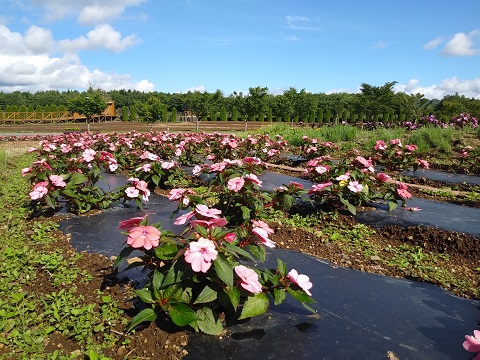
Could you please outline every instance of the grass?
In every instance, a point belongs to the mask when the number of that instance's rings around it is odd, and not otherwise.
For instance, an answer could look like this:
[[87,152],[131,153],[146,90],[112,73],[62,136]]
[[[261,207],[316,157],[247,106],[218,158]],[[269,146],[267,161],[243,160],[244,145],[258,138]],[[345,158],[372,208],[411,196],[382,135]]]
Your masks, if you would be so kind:
[[[0,169],[2,189],[0,196],[1,205],[0,212],[0,236],[2,240],[0,247],[0,260],[2,267],[0,278],[0,353],[0,359],[83,359],[86,352],[101,353],[102,349],[113,347],[120,336],[113,336],[109,329],[111,324],[124,322],[123,312],[111,298],[99,292],[96,294],[98,301],[89,303],[78,293],[77,285],[91,281],[91,276],[77,265],[83,256],[75,252],[70,255],[62,253],[56,248],[58,224],[42,219],[35,221],[28,220],[29,211],[25,194],[28,193],[28,185],[20,175],[22,168],[30,165],[32,160],[31,156],[23,156],[10,160],[4,151],[0,151]],[[67,354],[62,348],[48,354],[45,349],[49,337],[54,333],[71,338],[82,349]],[[51,282],[52,292],[44,294],[34,294],[31,289],[41,272],[46,273]]]

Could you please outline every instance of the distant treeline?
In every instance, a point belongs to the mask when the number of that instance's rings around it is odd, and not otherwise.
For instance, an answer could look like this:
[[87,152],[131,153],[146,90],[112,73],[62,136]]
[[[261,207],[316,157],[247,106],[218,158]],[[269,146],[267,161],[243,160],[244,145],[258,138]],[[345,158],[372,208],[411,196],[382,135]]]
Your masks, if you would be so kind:
[[[324,123],[333,122],[381,122],[418,121],[422,116],[433,115],[437,119],[448,122],[449,119],[462,113],[468,113],[476,118],[480,117],[480,100],[458,95],[449,95],[441,99],[428,100],[421,94],[408,94],[392,91],[396,82],[390,82],[380,86],[373,86],[365,83],[361,85],[360,93],[312,93],[292,87],[277,95],[270,94],[267,87],[250,87],[248,93],[234,92],[226,97],[220,89],[213,93],[196,91],[184,93],[142,92],[134,90],[114,90],[110,91],[94,90],[101,92],[105,101],[113,100],[119,117],[125,121],[176,121],[187,111],[189,116],[196,116],[199,120],[248,121],[287,121]],[[93,90],[89,88],[88,92],[68,91],[61,92],[52,90],[33,93],[16,91],[11,93],[0,92],[0,111],[5,112],[60,111],[67,110],[72,99],[86,95]]]

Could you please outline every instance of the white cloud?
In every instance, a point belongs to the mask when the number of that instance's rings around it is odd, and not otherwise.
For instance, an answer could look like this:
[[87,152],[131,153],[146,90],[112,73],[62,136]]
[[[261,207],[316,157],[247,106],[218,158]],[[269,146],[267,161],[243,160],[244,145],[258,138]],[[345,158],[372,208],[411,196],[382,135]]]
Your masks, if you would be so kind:
[[122,38],[120,33],[107,24],[97,26],[94,30],[87,33],[86,38],[84,35],[72,40],[63,40],[59,41],[59,48],[65,52],[76,52],[80,50],[98,50],[105,49],[112,52],[118,53],[133,45],[137,44],[139,41],[135,34],[130,35]]
[[136,85],[135,89],[139,91],[146,92],[150,92],[154,91],[154,85],[146,79],[145,79],[136,84]]
[[286,36],[285,40],[290,41],[300,41],[300,37],[299,39],[298,37],[294,35],[289,35],[291,36]]
[[24,35],[24,42],[27,48],[31,50],[34,53],[38,54],[42,54],[49,53],[54,47],[55,42],[50,31],[34,25],[27,30]]
[[414,94],[418,93],[422,94],[429,99],[441,99],[447,95],[453,95],[456,93],[463,95],[468,98],[480,99],[480,78],[469,80],[460,80],[455,77],[443,79],[440,83],[424,87],[419,85],[419,81],[416,79],[411,79],[405,84],[398,84],[393,88],[399,92],[404,92],[407,94]]
[[444,37],[443,36],[439,36],[434,39],[430,41],[422,47],[427,50],[432,50],[436,48],[444,41]]
[[297,30],[320,30],[320,28],[319,27],[311,26],[307,26],[304,24],[308,24],[312,21],[309,17],[301,16],[293,15],[295,16],[286,16],[287,24],[287,28]]
[[117,0],[108,2],[95,0],[70,1],[62,0],[37,0],[33,3],[39,8],[44,9],[43,16],[44,20],[49,22],[59,20],[69,16],[77,16],[78,21],[84,25],[95,25],[108,22],[122,14],[127,7],[136,6],[146,1],[147,0]]
[[197,91],[202,92],[202,93],[206,91],[206,87],[204,85],[200,85],[200,86],[188,88],[185,92],[185,93],[189,92],[193,92]]
[[480,39],[480,30],[472,30],[468,34],[462,33],[456,33],[448,42],[442,51],[442,54],[448,56],[471,56],[476,55],[480,53],[480,48],[474,48],[476,40]]

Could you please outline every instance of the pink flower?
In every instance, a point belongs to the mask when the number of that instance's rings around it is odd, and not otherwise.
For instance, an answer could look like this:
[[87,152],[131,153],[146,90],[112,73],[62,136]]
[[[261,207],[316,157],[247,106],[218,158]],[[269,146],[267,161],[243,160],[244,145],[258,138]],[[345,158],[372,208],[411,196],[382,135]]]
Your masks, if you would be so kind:
[[309,290],[313,286],[309,279],[308,275],[298,274],[298,272],[294,269],[292,269],[288,274],[288,279],[299,286],[306,293],[310,296],[312,295]]
[[49,176],[49,180],[51,181],[54,186],[61,187],[65,187],[66,185],[65,181],[64,180],[61,176],[52,174],[52,175]]
[[418,146],[417,145],[407,144],[406,146],[405,144],[405,150],[406,148],[409,152],[413,152],[418,149]]
[[258,179],[258,177],[254,174],[252,173],[245,176],[245,177],[252,182],[260,186],[262,186],[262,181]]
[[399,145],[397,146],[402,147],[402,144],[400,139],[392,139],[394,140],[390,140],[390,144],[393,145]]
[[180,200],[183,195],[186,191],[185,189],[181,188],[177,189],[174,189],[170,190],[168,199],[171,201],[175,201]]
[[139,195],[139,190],[134,187],[129,187],[125,189],[125,194],[130,198],[137,198]]
[[247,157],[243,159],[243,162],[249,164],[253,164],[258,165],[262,164],[262,160],[256,157]]
[[425,160],[420,159],[416,159],[418,165],[423,168],[428,169],[429,169],[429,163]]
[[118,228],[124,230],[129,230],[133,228],[138,226],[140,222],[146,218],[148,216],[146,215],[142,216],[144,217],[135,217],[119,222],[119,224]]
[[341,181],[348,181],[350,178],[350,172],[348,171],[344,174],[339,176],[334,180]]
[[43,198],[48,192],[48,188],[46,187],[48,184],[49,183],[45,181],[35,184],[32,190],[29,194],[30,198],[33,200],[37,200]]
[[194,176],[198,176],[201,172],[202,170],[201,166],[197,165],[195,165],[192,171],[192,173]]
[[175,166],[175,162],[173,161],[168,162],[166,161],[161,164],[161,166],[162,168],[167,170],[173,168]]
[[260,284],[258,274],[253,270],[248,268],[243,265],[239,265],[234,268],[237,275],[241,280],[240,285],[246,290],[252,293],[262,293],[262,285]]
[[[479,330],[475,330],[473,331],[474,335],[473,336],[469,335],[465,335],[465,339],[467,339],[463,342],[463,346],[467,351],[472,352],[480,352],[480,332]],[[479,354],[472,360],[479,360],[480,358],[480,354]]]
[[308,194],[311,195],[313,194],[322,192],[325,189],[331,186],[333,184],[330,182],[325,182],[327,183],[316,184],[315,183],[309,191]]
[[268,237],[269,234],[266,229],[259,227],[255,227],[252,229],[252,233],[261,240],[264,245],[271,248],[275,247],[275,242],[274,242],[270,239]]
[[391,177],[388,175],[384,173],[378,173],[377,176],[378,180],[383,181],[381,182],[385,182],[388,181]]
[[152,164],[148,163],[142,166],[135,169],[135,171],[140,171],[140,170],[144,172],[150,172],[151,170],[151,165]]
[[236,234],[232,232],[228,233],[227,233],[224,238],[226,242],[227,241],[229,243],[233,242],[236,238]]
[[251,221],[254,226],[254,227],[258,227],[264,229],[267,233],[268,234],[273,234],[274,232],[274,230],[270,228],[268,224],[261,220],[251,220]]
[[408,199],[412,197],[412,194],[408,192],[407,187],[407,185],[401,182],[397,182],[398,187],[396,190],[398,195],[403,198]]
[[327,166],[317,166],[316,168],[315,166],[315,171],[319,174],[323,174],[329,171],[329,167]]
[[32,171],[32,168],[30,167],[28,168],[23,168],[21,173],[23,177],[24,176],[25,176]]
[[195,212],[198,214],[208,218],[219,218],[221,213],[221,210],[220,210],[213,208],[211,209],[207,207],[208,206],[202,204],[198,204],[195,208]]
[[383,140],[378,140],[377,139],[376,144],[374,147],[375,150],[386,150],[387,148],[387,146]]
[[177,225],[182,225],[186,223],[186,221],[187,221],[195,215],[195,213],[196,212],[192,211],[190,212],[189,212],[180,216],[175,220],[174,224]]
[[205,220],[194,220],[190,221],[190,226],[193,227],[197,225],[204,227],[208,229],[216,227],[222,227],[228,224],[227,220],[224,218],[215,218],[217,219]]
[[241,177],[236,177],[234,178],[233,178],[228,181],[227,188],[232,191],[237,192],[240,190],[241,190],[245,183],[245,180]]
[[217,258],[218,253],[215,247],[215,243],[208,239],[204,238],[200,238],[198,241],[190,243],[188,248],[185,252],[184,256],[186,262],[190,263],[193,271],[206,273],[211,266],[211,262]]
[[134,228],[130,230],[127,241],[127,244],[134,248],[142,248],[148,250],[159,245],[160,231],[156,228],[152,226],[140,226]]
[[363,189],[363,185],[361,184],[357,181],[350,181],[348,187],[349,190],[355,193],[361,192]]
[[96,153],[95,150],[88,148],[84,150],[82,154],[82,157],[85,162],[90,162],[94,160],[94,157]]
[[422,210],[420,208],[416,207],[408,207],[403,210],[415,212]]
[[303,185],[299,183],[294,181],[290,181],[289,185],[290,187],[299,189],[303,189],[304,187]]
[[216,163],[211,165],[210,168],[210,172],[220,172],[224,170],[226,165],[226,163],[224,162],[219,162],[221,163]]

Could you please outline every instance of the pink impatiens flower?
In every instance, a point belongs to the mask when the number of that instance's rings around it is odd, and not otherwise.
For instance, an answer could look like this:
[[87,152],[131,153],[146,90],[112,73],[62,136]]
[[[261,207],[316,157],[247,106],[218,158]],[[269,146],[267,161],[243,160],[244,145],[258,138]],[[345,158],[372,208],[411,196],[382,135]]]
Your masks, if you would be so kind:
[[237,192],[242,189],[245,183],[245,180],[241,177],[237,177],[233,178],[228,181],[227,188],[232,191]]
[[129,187],[125,189],[125,194],[130,198],[137,198],[139,195],[139,190],[137,188],[133,187]]
[[264,245],[271,248],[275,247],[275,242],[268,238],[269,233],[268,232],[266,229],[259,227],[255,227],[252,229],[252,233],[262,241],[263,245]]
[[49,179],[54,186],[59,187],[65,187],[66,185],[65,181],[64,180],[61,176],[52,174],[52,175],[49,176]]
[[[467,351],[472,352],[480,352],[480,332],[479,330],[475,330],[473,331],[474,335],[473,336],[469,335],[465,335],[465,339],[467,339],[463,342],[463,346]],[[480,354],[479,354],[472,360],[480,360]]]
[[197,242],[191,242],[188,248],[185,252],[184,256],[186,262],[190,263],[193,271],[206,273],[211,266],[213,260],[217,258],[218,253],[215,247],[215,243],[208,239],[200,237]]
[[350,181],[348,187],[349,190],[355,193],[361,192],[363,189],[363,185],[361,184],[357,181]]
[[127,241],[127,244],[134,248],[142,248],[148,250],[159,245],[160,231],[156,228],[152,226],[140,226],[134,228],[130,230]]
[[412,194],[407,190],[407,185],[401,182],[397,182],[398,187],[396,190],[398,195],[403,198],[407,199],[412,198]]
[[133,228],[138,226],[141,221],[145,219],[147,215],[142,216],[144,217],[134,217],[127,220],[124,220],[120,222],[118,228],[124,230],[129,230]]
[[49,183],[45,181],[35,184],[32,190],[29,194],[30,198],[33,200],[37,200],[43,198],[48,192],[48,188],[46,187],[48,184]]
[[299,286],[306,293],[310,296],[312,295],[309,290],[313,286],[308,276],[302,274],[298,274],[297,270],[293,269],[288,273],[288,279]]
[[245,176],[245,177],[252,182],[258,185],[258,186],[262,186],[262,181],[258,179],[258,177],[254,174],[252,173]]
[[331,182],[325,182],[327,183],[316,184],[315,183],[309,191],[308,194],[311,195],[322,192],[325,189],[333,185],[332,184]]
[[208,218],[219,218],[221,213],[221,210],[220,210],[213,208],[208,208],[208,206],[202,204],[198,204],[195,208],[195,212],[198,214]]
[[262,285],[260,284],[258,274],[254,270],[250,269],[243,265],[239,265],[234,268],[235,272],[241,280],[240,285],[246,290],[252,293],[262,293]]

